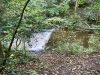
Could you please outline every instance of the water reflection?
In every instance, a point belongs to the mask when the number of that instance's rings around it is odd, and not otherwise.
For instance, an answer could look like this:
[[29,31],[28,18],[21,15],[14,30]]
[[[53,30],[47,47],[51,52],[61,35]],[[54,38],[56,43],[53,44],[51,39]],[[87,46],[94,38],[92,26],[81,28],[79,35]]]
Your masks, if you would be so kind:
[[79,42],[80,44],[80,46],[82,46],[86,48],[90,47],[89,46],[89,43],[88,43],[90,36],[90,34],[93,34],[91,32],[87,31],[74,30],[70,30],[67,28],[62,28],[55,30],[51,35],[51,36],[47,44],[47,46],[50,46],[51,48],[55,48],[59,45],[57,44],[61,44],[61,45],[67,42],[71,44],[71,43],[75,42]]

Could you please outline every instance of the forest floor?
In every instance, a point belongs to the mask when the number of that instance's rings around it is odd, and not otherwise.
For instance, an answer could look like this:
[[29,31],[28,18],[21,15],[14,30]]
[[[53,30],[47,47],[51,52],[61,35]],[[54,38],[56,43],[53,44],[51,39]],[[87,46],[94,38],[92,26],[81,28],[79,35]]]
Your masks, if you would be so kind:
[[[46,52],[36,55],[36,58],[30,58],[28,59],[27,57],[28,60],[29,61],[23,64],[16,64],[15,68],[17,69],[21,69],[21,73],[17,75],[37,75],[34,73],[36,70],[37,74],[38,75],[100,75],[100,51],[97,52],[91,53],[92,54],[81,53],[77,53],[73,55],[69,55],[65,53],[50,52]],[[4,73],[7,75],[12,75],[6,70],[4,70]],[[18,73],[14,74],[15,75]]]
[[44,64],[44,71],[43,69],[42,73],[37,70],[38,73],[41,73],[38,75],[43,75],[41,74],[47,75],[100,75],[100,52],[96,52],[94,53],[89,54],[83,53],[77,53],[74,55],[68,56],[67,54],[63,53],[47,53],[39,54],[38,56],[40,60],[44,62],[45,66]]

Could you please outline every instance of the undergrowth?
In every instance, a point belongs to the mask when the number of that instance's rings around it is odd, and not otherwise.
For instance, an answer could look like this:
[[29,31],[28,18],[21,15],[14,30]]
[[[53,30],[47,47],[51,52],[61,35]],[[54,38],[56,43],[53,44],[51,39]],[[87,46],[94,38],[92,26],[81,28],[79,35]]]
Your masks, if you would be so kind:
[[99,46],[100,48],[100,42],[99,44],[100,40],[99,37],[93,35],[89,38],[88,45],[89,43],[89,47],[87,48],[86,48],[80,44],[80,42],[76,40],[77,41],[71,42],[63,42],[59,41],[57,44],[57,47],[56,48],[52,48],[52,51],[60,52],[64,52],[70,55],[72,55],[76,53],[80,53],[84,52],[89,54],[93,52],[95,52],[99,50],[100,50]]
[[[29,68],[29,72],[27,68],[25,70],[25,66],[27,66],[27,65],[31,60],[32,64],[35,64],[36,61],[38,64],[38,60],[35,55],[31,54],[31,53],[24,50],[12,50],[11,53],[10,57],[7,59],[6,63],[5,67],[4,65],[5,69],[0,73],[0,75],[17,75],[15,74],[20,75],[25,75],[29,73],[29,75],[37,75],[37,74],[34,69],[34,65],[33,68],[30,70]],[[0,66],[0,67],[4,67],[3,66]],[[39,61],[39,63],[40,63],[40,62]]]

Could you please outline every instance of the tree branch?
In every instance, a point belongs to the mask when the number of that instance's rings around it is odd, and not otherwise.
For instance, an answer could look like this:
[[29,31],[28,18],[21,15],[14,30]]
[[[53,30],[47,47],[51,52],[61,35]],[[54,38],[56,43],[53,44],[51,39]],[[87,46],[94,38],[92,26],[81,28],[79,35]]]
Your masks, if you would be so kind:
[[[26,0],[28,1],[26,2],[22,11],[21,16],[19,20],[18,24],[12,37],[12,39],[8,49],[7,56],[5,58],[5,60],[4,60],[2,65],[5,66],[7,59],[8,58],[9,58],[12,45],[16,34],[19,27],[21,23],[24,12],[25,9],[30,0]],[[0,70],[0,73],[4,68],[3,66]]]
[[18,29],[22,20],[23,14],[26,7],[30,0],[28,0],[25,5],[22,11],[20,19],[17,26],[12,38],[11,42],[8,49],[8,52],[10,52],[11,48],[13,42]]

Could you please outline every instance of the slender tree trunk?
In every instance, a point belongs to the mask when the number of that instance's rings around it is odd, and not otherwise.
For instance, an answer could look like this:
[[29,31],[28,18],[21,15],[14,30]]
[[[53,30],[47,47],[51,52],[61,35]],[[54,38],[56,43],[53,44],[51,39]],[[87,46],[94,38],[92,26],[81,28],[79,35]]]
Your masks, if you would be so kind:
[[76,15],[78,3],[78,0],[76,0],[75,5],[74,12]]
[[[26,2],[21,14],[21,16],[19,20],[18,24],[12,37],[12,39],[8,49],[8,51],[6,55],[7,55],[4,61],[3,62],[3,66],[7,65],[6,64],[7,58],[9,58],[10,54],[11,48],[12,45],[16,34],[22,20],[22,19],[24,12],[25,9],[30,0],[26,0],[28,1]],[[4,67],[0,69],[0,73],[4,68]]]
[[4,58],[5,57],[3,47],[1,41],[0,42],[0,58]]
[[99,17],[99,12],[97,10],[96,21],[96,25],[98,23]]
[[30,0],[28,0],[25,5],[22,11],[22,13],[19,21],[15,31],[12,38],[11,42],[8,49],[8,52],[10,52],[11,48],[13,42],[18,29],[22,20],[23,14],[26,7]]
[[94,0],[91,2],[91,8],[93,6],[94,2]]

